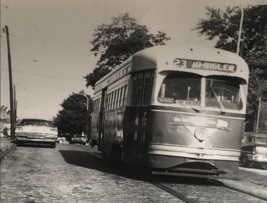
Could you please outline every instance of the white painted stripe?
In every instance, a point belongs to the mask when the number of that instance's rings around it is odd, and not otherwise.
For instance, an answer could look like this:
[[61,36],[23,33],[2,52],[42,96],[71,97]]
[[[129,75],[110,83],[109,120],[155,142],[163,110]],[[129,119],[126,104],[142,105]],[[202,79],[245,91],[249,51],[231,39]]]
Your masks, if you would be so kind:
[[239,161],[240,151],[238,150],[233,150],[215,149],[211,148],[211,149],[207,148],[195,147],[187,147],[175,145],[150,144],[148,148],[149,148],[149,153],[152,154],[163,155],[170,156],[174,156],[200,159],[217,160],[238,161]]
[[239,157],[233,157],[217,155],[198,154],[194,154],[179,152],[172,152],[164,151],[154,150],[147,153],[151,154],[162,155],[169,156],[173,156],[187,158],[201,159],[201,160],[205,159],[206,160],[216,160],[233,161],[239,161]]
[[90,154],[98,158],[102,159],[102,157],[93,153],[94,152],[89,152]]
[[222,116],[207,114],[205,114],[192,113],[186,112],[176,111],[164,110],[153,109],[150,111],[161,112],[172,113],[181,114],[192,115],[197,116],[195,115],[200,116],[213,117],[213,118],[215,117],[218,118],[216,117],[221,118],[227,118],[239,120],[245,120],[245,118],[231,117]]

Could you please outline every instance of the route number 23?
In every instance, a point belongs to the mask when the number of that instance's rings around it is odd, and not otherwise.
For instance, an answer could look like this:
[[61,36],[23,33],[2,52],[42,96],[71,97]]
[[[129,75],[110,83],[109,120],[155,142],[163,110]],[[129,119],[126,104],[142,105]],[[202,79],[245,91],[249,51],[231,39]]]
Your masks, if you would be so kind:
[[176,59],[178,58],[174,59],[174,66],[176,67],[183,68],[187,68],[187,61],[183,59]]

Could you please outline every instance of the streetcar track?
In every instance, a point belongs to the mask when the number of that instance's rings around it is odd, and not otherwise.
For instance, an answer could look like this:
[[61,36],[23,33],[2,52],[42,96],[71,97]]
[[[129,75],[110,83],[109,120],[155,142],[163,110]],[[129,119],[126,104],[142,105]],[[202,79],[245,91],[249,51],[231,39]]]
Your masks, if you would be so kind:
[[16,146],[14,143],[11,147],[4,151],[0,158],[0,162],[12,151],[16,148]]
[[[189,198],[181,192],[174,191],[176,190],[171,188],[174,186],[167,186],[160,182],[154,181],[156,180],[151,180],[150,183],[165,191],[183,201],[187,203],[198,203],[200,202]],[[206,179],[206,180],[214,185],[222,188],[229,189],[236,192],[251,196],[251,197],[266,201],[267,201],[267,198],[262,197],[246,191],[234,187],[228,186],[224,184],[219,181],[215,180],[215,181],[208,179]],[[180,185],[179,183],[178,185]],[[203,193],[202,194],[203,196]]]
[[154,185],[167,192],[171,194],[179,199],[181,199],[181,200],[186,202],[187,203],[196,203],[198,202],[187,198],[186,196],[181,193],[176,192],[178,191],[172,190],[172,189],[165,186],[160,183],[154,182],[150,182]]
[[[181,192],[176,191],[170,187],[167,186],[156,180],[154,180],[153,175],[153,173],[151,173],[149,179],[147,176],[145,179],[152,184],[157,187],[161,189],[179,199],[187,203],[199,203],[198,201],[189,198]],[[252,193],[241,189],[226,185],[218,180],[217,180],[213,178],[212,179],[206,178],[200,178],[207,181],[211,183],[216,186],[218,186],[222,188],[226,188],[231,190],[237,192],[262,200],[267,201],[267,198],[260,196],[256,195]],[[93,153],[89,153],[91,154],[98,158],[103,159],[100,156]],[[116,163],[110,162],[113,163],[114,165],[118,165]],[[191,178],[195,178],[193,177],[188,177]],[[237,179],[232,179],[235,180],[239,180]],[[165,177],[169,177],[171,176],[167,176]]]
[[232,186],[226,185],[223,183],[219,181],[208,179],[206,180],[216,185],[224,187],[237,192],[252,196],[253,197],[266,201],[267,201],[267,198],[254,194],[251,192],[246,191],[239,188],[234,187]]

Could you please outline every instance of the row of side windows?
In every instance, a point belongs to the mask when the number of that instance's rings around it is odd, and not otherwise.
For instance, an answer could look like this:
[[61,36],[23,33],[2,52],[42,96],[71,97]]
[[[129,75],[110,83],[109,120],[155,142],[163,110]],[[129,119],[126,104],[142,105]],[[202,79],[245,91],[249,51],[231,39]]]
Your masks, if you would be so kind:
[[105,106],[106,110],[114,109],[118,107],[124,106],[126,103],[127,94],[128,90],[128,86],[127,85],[115,90],[107,95],[106,105]]
[[93,102],[93,112],[99,112],[100,103],[100,99],[101,98],[97,99]]

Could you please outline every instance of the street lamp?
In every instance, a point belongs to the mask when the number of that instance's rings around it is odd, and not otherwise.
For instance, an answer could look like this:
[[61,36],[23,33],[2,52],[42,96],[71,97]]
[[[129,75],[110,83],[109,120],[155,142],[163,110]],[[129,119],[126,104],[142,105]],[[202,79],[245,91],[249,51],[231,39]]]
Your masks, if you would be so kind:
[[86,97],[87,101],[86,107],[87,111],[86,118],[86,126],[87,140],[88,138],[88,128],[89,122],[87,121],[89,121],[88,117],[89,103],[89,98],[83,93],[78,93],[81,95],[85,97]]
[[236,54],[239,55],[240,43],[241,37],[241,33],[243,21],[244,13],[243,9],[240,5],[239,7],[241,11],[241,17],[239,29],[238,40],[237,45],[237,49]]
[[87,106],[86,104],[87,108],[87,112],[89,108],[89,99],[85,94],[81,93],[78,94],[85,96],[83,97],[86,97],[87,101]]

